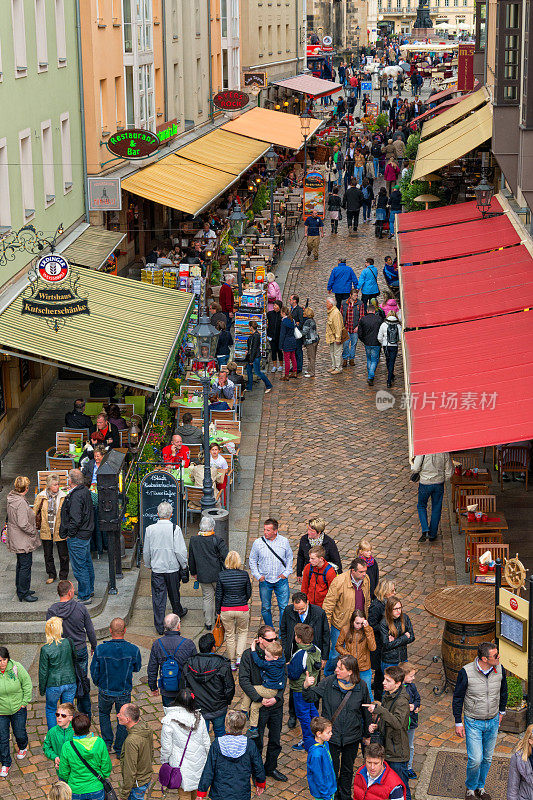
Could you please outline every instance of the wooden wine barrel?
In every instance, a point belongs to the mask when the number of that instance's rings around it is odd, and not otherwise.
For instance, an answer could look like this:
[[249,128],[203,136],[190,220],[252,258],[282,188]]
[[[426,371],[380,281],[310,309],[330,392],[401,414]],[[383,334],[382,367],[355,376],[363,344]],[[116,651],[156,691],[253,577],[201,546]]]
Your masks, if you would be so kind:
[[464,665],[473,661],[477,655],[477,647],[481,642],[495,642],[495,622],[479,624],[459,624],[447,621],[445,624],[442,641],[442,659],[445,675],[449,683],[455,687],[459,671]]

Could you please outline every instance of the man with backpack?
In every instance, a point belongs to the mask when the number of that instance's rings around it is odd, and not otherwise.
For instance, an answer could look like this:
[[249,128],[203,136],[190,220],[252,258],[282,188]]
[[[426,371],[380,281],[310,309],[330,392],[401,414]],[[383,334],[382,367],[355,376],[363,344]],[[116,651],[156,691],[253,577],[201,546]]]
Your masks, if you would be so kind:
[[394,311],[391,310],[384,321],[379,328],[378,339],[384,350],[388,373],[387,382],[387,387],[391,388],[392,384],[395,379],[394,371],[394,367],[398,352],[401,330],[401,323]]
[[331,583],[336,576],[336,571],[334,567],[326,561],[326,551],[321,545],[311,547],[309,554],[309,562],[304,568],[301,586],[301,589],[311,604],[322,607],[322,605]]
[[212,722],[215,737],[225,736],[225,719],[228,708],[235,694],[235,682],[232,674],[231,663],[228,658],[215,652],[215,639],[212,633],[207,633],[199,637],[198,647],[200,652],[189,659],[183,670],[182,676],[183,686],[190,689],[200,709],[208,730]]
[[164,619],[164,635],[154,642],[151,649],[147,671],[148,684],[153,696],[161,694],[164,709],[171,707],[179,691],[182,671],[189,658],[197,653],[196,647],[193,641],[182,636],[180,632],[180,617],[175,614],[168,614]]

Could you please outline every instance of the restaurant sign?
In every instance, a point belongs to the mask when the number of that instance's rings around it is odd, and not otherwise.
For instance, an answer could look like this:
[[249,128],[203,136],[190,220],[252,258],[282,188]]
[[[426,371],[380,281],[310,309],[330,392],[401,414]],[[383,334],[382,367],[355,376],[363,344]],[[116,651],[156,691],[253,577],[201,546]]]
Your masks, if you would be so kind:
[[235,90],[227,90],[225,91],[219,92],[214,96],[213,101],[214,105],[218,108],[229,111],[235,111],[240,110],[248,104],[249,100],[248,94]]
[[46,319],[47,323],[56,331],[65,324],[66,318],[82,314],[90,314],[87,298],[79,296],[77,286],[80,277],[73,272],[67,260],[55,252],[41,258],[36,267],[29,275],[35,279],[23,292],[21,313],[40,317]]
[[89,211],[119,211],[122,207],[121,179],[117,177],[87,177],[88,191]]
[[146,158],[152,155],[160,147],[160,141],[157,135],[148,130],[138,129],[131,129],[113,134],[108,140],[106,144],[111,153],[121,158],[132,160]]
[[325,215],[325,180],[321,173],[310,172],[305,176],[304,185],[304,198],[303,196],[304,211],[303,215],[306,220],[315,210],[320,218],[324,219]]
[[177,118],[169,121],[157,126],[156,133],[160,143],[167,143],[175,138],[178,134]]
[[245,71],[243,74],[243,86],[247,89],[254,90],[254,88],[263,89],[267,87],[267,73],[263,71]]
[[458,49],[458,61],[457,84],[457,90],[462,91],[472,91],[474,87],[474,54],[475,44],[470,44],[460,43]]

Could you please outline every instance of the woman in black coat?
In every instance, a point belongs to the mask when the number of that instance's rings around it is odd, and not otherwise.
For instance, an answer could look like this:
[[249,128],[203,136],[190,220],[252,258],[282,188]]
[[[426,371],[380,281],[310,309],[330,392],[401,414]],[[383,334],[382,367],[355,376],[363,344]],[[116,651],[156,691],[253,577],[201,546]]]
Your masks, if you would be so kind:
[[188,563],[191,576],[200,583],[203,600],[203,609],[206,629],[210,631],[215,622],[215,589],[219,574],[224,567],[225,559],[228,554],[228,548],[223,538],[214,534],[214,519],[207,514],[201,518],[198,535],[191,537],[189,544],[189,558]]
[[315,517],[308,520],[307,533],[301,537],[297,554],[296,573],[298,582],[301,582],[305,566],[309,563],[309,552],[312,546],[322,546],[326,552],[326,561],[334,566],[339,575],[342,571],[342,564],[338,548],[334,539],[324,533],[326,525],[325,521],[319,517]]
[[247,390],[252,392],[253,386],[253,372],[263,381],[265,387],[265,394],[269,393],[272,388],[272,384],[266,376],[261,370],[261,338],[258,329],[258,323],[254,320],[250,320],[249,325],[251,332],[247,339],[247,349],[245,357],[248,381]]
[[240,663],[242,654],[246,647],[250,618],[249,603],[252,593],[252,588],[248,572],[242,568],[242,562],[239,554],[235,551],[229,551],[224,563],[225,569],[218,574],[215,593],[215,599],[216,615],[220,614],[226,633],[226,654],[232,665],[232,670],[236,670]]
[[271,371],[273,374],[277,370],[281,372],[283,369],[283,354],[279,346],[280,333],[281,329],[281,314],[282,302],[275,300],[273,303],[273,309],[267,312],[267,338],[270,343],[272,358],[272,366]]
[[376,643],[376,647],[375,651],[371,652],[371,666],[374,671],[373,695],[375,699],[381,700],[383,689],[383,672],[381,667],[382,653],[382,643],[381,639],[380,626],[385,610],[386,600],[395,594],[395,585],[390,579],[382,579],[378,584],[375,590],[375,595],[370,605],[367,617],[369,623],[373,629]]
[[404,614],[401,600],[393,595],[387,599],[384,615],[380,624],[380,632],[382,644],[382,669],[407,661],[407,645],[412,643],[415,639],[413,628],[408,615]]
[[333,730],[329,745],[333,765],[337,779],[337,800],[350,800],[353,781],[353,765],[360,744],[369,737],[368,727],[372,717],[364,706],[370,702],[368,688],[365,682],[360,679],[357,659],[350,655],[339,657],[334,674],[325,678],[315,685],[315,677],[307,675],[303,685],[303,700],[312,704],[322,700],[322,715],[330,720],[335,716],[332,727]]

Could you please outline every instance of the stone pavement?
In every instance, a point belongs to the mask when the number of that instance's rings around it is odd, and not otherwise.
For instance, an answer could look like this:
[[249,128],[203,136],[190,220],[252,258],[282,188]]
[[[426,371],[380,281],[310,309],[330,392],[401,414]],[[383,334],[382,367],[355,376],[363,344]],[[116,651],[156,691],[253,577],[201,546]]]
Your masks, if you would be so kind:
[[[375,240],[373,225],[361,225],[359,236],[348,238],[344,221],[336,238],[326,234],[321,244],[319,262],[306,262],[301,246],[287,279],[285,295],[297,290],[304,305],[307,297],[314,310],[321,338],[316,378],[280,383],[276,374],[273,392],[264,399],[250,511],[248,546],[262,530],[262,520],[271,515],[279,519],[282,532],[288,535],[295,549],[310,516],[318,514],[328,520],[327,532],[337,538],[344,564],[354,556],[356,544],[363,535],[373,539],[381,575],[393,578],[414,627],[416,639],[409,649],[409,659],[419,667],[417,682],[423,699],[416,742],[415,770],[420,773],[427,755],[440,748],[465,749],[454,734],[450,694],[437,699],[431,689],[441,682],[440,665],[432,662],[433,655],[440,653],[441,623],[427,615],[423,607],[424,597],[434,589],[456,582],[449,515],[443,513],[442,538],[433,546],[418,544],[419,529],[416,511],[416,487],[409,479],[405,414],[398,406],[402,389],[402,364],[397,362],[398,385],[392,391],[398,402],[388,411],[376,410],[376,392],[386,386],[384,364],[379,365],[374,388],[367,387],[363,348],[358,344],[355,365],[337,376],[328,376],[329,361],[325,338],[325,288],[330,270],[343,255],[359,275],[367,255],[375,256],[380,276],[384,256],[394,252],[390,240]],[[0,790],[2,800],[43,798],[54,776],[39,747],[45,734],[43,702],[37,702],[29,710],[30,755],[23,763],[16,762]],[[292,752],[291,745],[298,740],[298,733],[284,727],[279,768],[290,778],[285,784],[268,781],[265,798],[309,798],[305,776],[305,754]],[[147,579],[142,575],[140,596],[130,630],[132,639],[147,649],[154,637],[150,619]],[[142,707],[144,717],[158,735],[162,713],[160,704],[143,685],[136,687],[133,694]],[[500,735],[497,752],[508,755],[516,741],[516,737]],[[258,591],[255,583],[251,629],[252,633],[260,624]],[[198,633],[197,618],[193,627],[186,618],[183,628],[185,636]],[[414,781],[413,796],[426,798],[427,782],[417,795]],[[151,797],[161,797],[156,783]],[[298,588],[294,578],[290,586]]]

